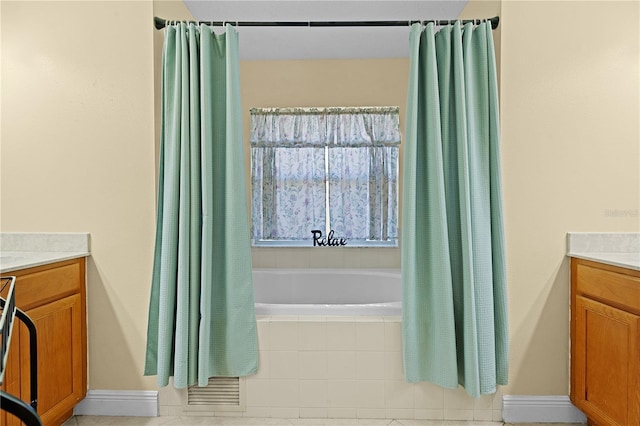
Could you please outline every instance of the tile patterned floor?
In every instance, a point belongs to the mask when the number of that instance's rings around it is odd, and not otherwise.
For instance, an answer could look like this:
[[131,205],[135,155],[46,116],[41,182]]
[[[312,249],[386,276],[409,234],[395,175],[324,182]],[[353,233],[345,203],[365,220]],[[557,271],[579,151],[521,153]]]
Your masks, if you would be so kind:
[[[172,416],[152,417],[123,417],[101,416],[76,416],[66,421],[63,426],[183,426],[216,425],[243,426],[504,426],[501,422],[463,421],[408,420],[366,419],[285,419],[263,418],[217,417],[176,417]],[[547,423],[543,426],[583,426],[579,424],[561,424]],[[516,425],[504,424],[506,426],[533,426],[534,424],[521,424]]]

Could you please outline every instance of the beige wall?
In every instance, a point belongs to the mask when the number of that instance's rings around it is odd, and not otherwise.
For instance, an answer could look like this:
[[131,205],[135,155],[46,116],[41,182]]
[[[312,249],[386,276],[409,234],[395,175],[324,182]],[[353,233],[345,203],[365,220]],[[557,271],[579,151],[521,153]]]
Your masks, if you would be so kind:
[[[158,86],[153,84],[161,39],[150,23],[154,14],[170,18],[189,17],[182,5],[169,2],[1,2],[2,59],[1,80],[1,231],[90,231],[93,255],[89,263],[89,381],[91,389],[154,389],[155,379],[142,377],[154,228],[155,170],[154,104]],[[502,138],[512,351],[511,382],[505,394],[566,394],[568,390],[568,314],[569,272],[564,243],[567,231],[638,231],[639,186],[638,81],[638,2],[503,2],[500,16]],[[408,60],[326,61],[248,62],[241,64],[243,107],[246,112],[251,106],[398,105],[404,110]],[[398,249],[355,249],[342,259],[327,251],[327,258],[317,258],[300,249],[254,249],[256,266],[294,266],[306,262],[313,266],[398,266]],[[614,216],[611,210],[630,211],[628,216]]]
[[1,189],[2,231],[66,232],[77,231],[90,232],[92,256],[88,263],[89,386],[93,389],[135,389],[152,388],[155,380],[142,377],[154,232],[153,35],[151,2],[25,2],[2,1],[2,56]]
[[[503,1],[501,18],[502,44],[501,95],[502,155],[508,266],[511,349],[511,378],[509,394],[568,394],[569,289],[569,261],[564,255],[566,233],[572,231],[639,231],[640,158],[638,61],[638,2],[529,2]],[[619,217],[609,216],[607,212],[614,209],[629,210],[630,215]]]

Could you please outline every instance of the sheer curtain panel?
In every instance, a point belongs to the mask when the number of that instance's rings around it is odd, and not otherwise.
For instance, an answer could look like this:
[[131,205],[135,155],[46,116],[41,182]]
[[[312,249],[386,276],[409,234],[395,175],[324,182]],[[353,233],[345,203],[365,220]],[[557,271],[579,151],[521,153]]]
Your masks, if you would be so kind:
[[166,386],[171,375],[175,388],[196,384],[206,386],[210,376],[246,376],[256,372],[258,354],[253,292],[249,224],[246,197],[239,82],[238,35],[228,24],[224,35],[217,35],[206,25],[178,23],[166,27],[163,56],[161,145],[158,188],[157,225],[147,339],[145,375],[157,375],[158,386]]
[[495,392],[497,384],[506,384],[508,373],[508,342],[505,265],[500,173],[498,96],[493,42],[490,23],[462,26],[459,22],[436,31],[432,22],[423,29],[420,24],[412,25],[410,39],[410,70],[404,156],[402,225],[403,331],[403,350],[405,377],[410,382],[429,381],[448,388],[456,388],[460,383],[472,397]]

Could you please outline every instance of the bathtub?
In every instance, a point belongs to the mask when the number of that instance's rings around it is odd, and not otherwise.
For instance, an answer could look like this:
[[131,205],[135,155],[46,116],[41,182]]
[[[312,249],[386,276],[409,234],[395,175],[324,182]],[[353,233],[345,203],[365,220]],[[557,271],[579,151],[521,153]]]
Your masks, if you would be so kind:
[[240,379],[240,404],[231,406],[201,406],[187,405],[188,391],[168,385],[159,390],[160,416],[219,416],[291,418],[366,418],[385,419],[421,419],[454,420],[462,418],[502,421],[502,396],[497,392],[494,398],[484,394],[482,404],[459,389],[444,389],[426,382],[410,383],[405,381],[403,368],[400,271],[385,269],[255,269],[254,276],[259,362],[257,373]]
[[394,316],[401,316],[401,275],[399,269],[254,269],[253,274],[256,315],[295,315]]

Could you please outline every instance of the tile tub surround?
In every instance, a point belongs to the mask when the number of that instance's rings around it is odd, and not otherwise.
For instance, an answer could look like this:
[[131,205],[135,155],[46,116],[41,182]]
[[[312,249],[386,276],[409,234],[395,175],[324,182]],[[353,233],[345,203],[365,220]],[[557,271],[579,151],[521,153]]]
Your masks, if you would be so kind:
[[567,256],[596,261],[603,263],[638,270],[640,270],[640,233],[569,233],[567,236]]
[[88,233],[0,233],[0,271],[4,273],[12,271],[75,258],[87,256],[90,254],[90,241]]
[[[273,418],[314,419],[381,419],[489,421],[502,421],[502,396],[500,392],[476,399],[469,397],[463,389],[449,390],[427,383],[408,383],[404,381],[401,350],[401,317],[282,316],[259,316],[257,320],[259,344],[259,372],[246,378],[246,410],[242,412],[209,411],[198,415]],[[159,408],[161,416],[186,416],[182,404],[186,390],[176,390],[170,385],[159,390]]]

